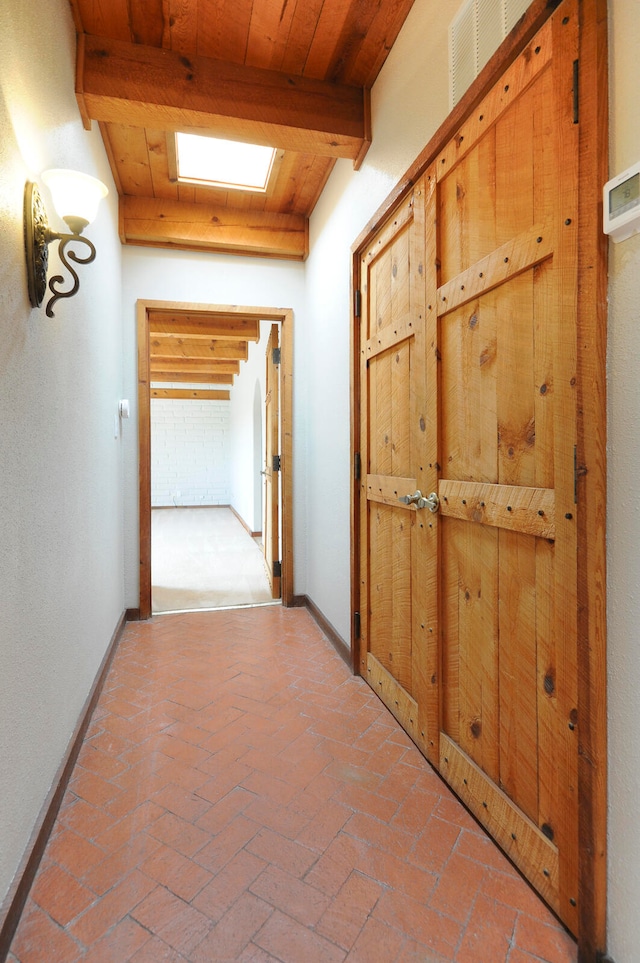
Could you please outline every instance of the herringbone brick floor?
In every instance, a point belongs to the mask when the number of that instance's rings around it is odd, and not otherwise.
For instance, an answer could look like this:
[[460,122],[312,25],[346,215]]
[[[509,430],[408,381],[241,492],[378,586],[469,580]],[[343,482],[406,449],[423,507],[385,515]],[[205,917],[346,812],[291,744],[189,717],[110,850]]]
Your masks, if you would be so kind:
[[575,963],[576,945],[437,776],[367,685],[353,676],[305,610],[267,607],[169,616],[127,625],[9,955],[12,963],[202,963],[236,961],[247,963],[444,963]]

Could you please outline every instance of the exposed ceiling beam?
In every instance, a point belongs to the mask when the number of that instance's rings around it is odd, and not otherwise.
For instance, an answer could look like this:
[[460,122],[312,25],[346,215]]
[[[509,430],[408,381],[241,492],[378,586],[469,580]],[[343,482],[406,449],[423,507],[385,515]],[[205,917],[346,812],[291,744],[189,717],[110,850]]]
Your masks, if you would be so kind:
[[167,399],[213,400],[230,400],[230,394],[229,390],[186,389],[150,388],[150,398]]
[[153,373],[150,380],[156,385],[160,384],[165,385],[169,383],[187,383],[214,385],[233,385],[234,381],[234,375],[230,374],[196,374],[187,372],[173,371],[165,371],[157,373]]
[[210,204],[185,202],[126,195],[120,198],[120,236],[123,243],[208,251],[212,250],[300,260],[304,260],[308,253],[308,220],[302,215],[288,214],[221,208]]
[[155,375],[169,371],[190,374],[207,374],[213,378],[218,374],[238,375],[240,370],[240,361],[201,361],[171,358],[156,357],[152,355],[150,359],[150,371],[152,380],[158,380]]
[[88,35],[78,35],[76,79],[76,96],[86,126],[92,120],[168,131],[193,130],[299,152],[352,159],[358,167],[371,141],[369,91],[364,88],[337,84],[198,56],[188,57],[176,51]]
[[248,341],[235,341],[195,338],[171,337],[163,335],[151,335],[150,340],[150,347],[151,357],[175,358],[209,360],[233,360],[246,361],[248,357]]
[[148,316],[151,336],[161,335],[174,339],[188,337],[193,339],[242,340],[257,342],[260,336],[260,321],[255,317],[245,317],[239,314],[214,314],[203,311],[198,313],[165,311],[158,309],[149,309]]

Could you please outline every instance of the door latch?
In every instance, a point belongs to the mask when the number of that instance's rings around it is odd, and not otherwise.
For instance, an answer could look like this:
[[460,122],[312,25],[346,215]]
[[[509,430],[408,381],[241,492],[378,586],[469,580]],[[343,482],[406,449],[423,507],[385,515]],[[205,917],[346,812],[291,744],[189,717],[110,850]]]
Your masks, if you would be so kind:
[[426,497],[423,496],[419,489],[414,494],[410,495],[399,496],[398,500],[402,503],[408,505],[414,504],[417,509],[429,508],[432,513],[437,513],[440,504],[438,496],[435,492]]

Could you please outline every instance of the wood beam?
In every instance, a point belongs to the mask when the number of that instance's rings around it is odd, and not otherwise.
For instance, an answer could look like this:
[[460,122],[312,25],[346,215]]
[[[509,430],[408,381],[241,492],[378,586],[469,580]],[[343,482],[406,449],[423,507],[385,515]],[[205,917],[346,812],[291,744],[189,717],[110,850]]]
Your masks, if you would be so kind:
[[150,369],[152,378],[159,372],[167,371],[208,375],[213,378],[217,374],[238,375],[240,370],[240,361],[201,361],[182,359],[155,357],[151,354],[150,361]]
[[198,338],[189,338],[161,335],[150,335],[150,350],[152,359],[157,357],[168,358],[211,360],[233,360],[246,361],[248,357],[248,342]]
[[360,87],[342,85],[254,67],[223,62],[200,56],[188,57],[176,51],[83,34],[79,34],[77,50],[76,95],[85,126],[92,120],[169,131],[189,129],[294,151],[344,158],[360,163],[371,138],[369,119],[369,91]]
[[180,399],[203,400],[230,400],[230,392],[226,390],[188,389],[183,389],[151,388],[150,391],[151,398],[164,399]]
[[120,198],[120,213],[121,237],[124,243],[206,251],[215,250],[228,253],[238,253],[298,260],[305,260],[308,254],[308,219],[301,215],[223,208],[204,203],[194,203],[125,195]]
[[152,373],[150,379],[154,384],[154,386],[178,383],[186,383],[214,385],[233,385],[234,381],[234,374],[210,374],[193,373],[168,370],[166,371]]
[[149,326],[151,338],[158,335],[171,339],[185,338],[209,340],[213,337],[217,340],[258,342],[260,335],[260,320],[234,315],[224,316],[194,311],[177,312],[158,310],[149,311]]

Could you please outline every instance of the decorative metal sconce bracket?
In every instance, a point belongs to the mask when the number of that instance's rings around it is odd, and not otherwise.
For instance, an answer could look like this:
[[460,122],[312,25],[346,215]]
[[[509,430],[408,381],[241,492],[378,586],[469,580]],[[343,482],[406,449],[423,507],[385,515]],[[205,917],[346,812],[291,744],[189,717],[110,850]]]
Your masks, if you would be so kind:
[[[96,248],[90,240],[79,233],[87,223],[78,217],[70,226],[77,229],[76,233],[62,234],[50,231],[46,212],[37,185],[32,182],[27,182],[25,187],[24,206],[24,230],[29,298],[33,307],[39,307],[43,301],[47,285],[46,281],[48,266],[48,245],[55,240],[59,241],[59,257],[73,279],[72,287],[66,291],[59,290],[58,286],[66,281],[62,275],[53,276],[49,282],[49,288],[53,295],[47,303],[46,311],[47,317],[54,317],[53,306],[59,299],[72,297],[79,290],[79,278],[69,259],[78,264],[89,264],[96,258]],[[85,258],[66,248],[72,242],[79,242],[89,247],[89,253]]]

